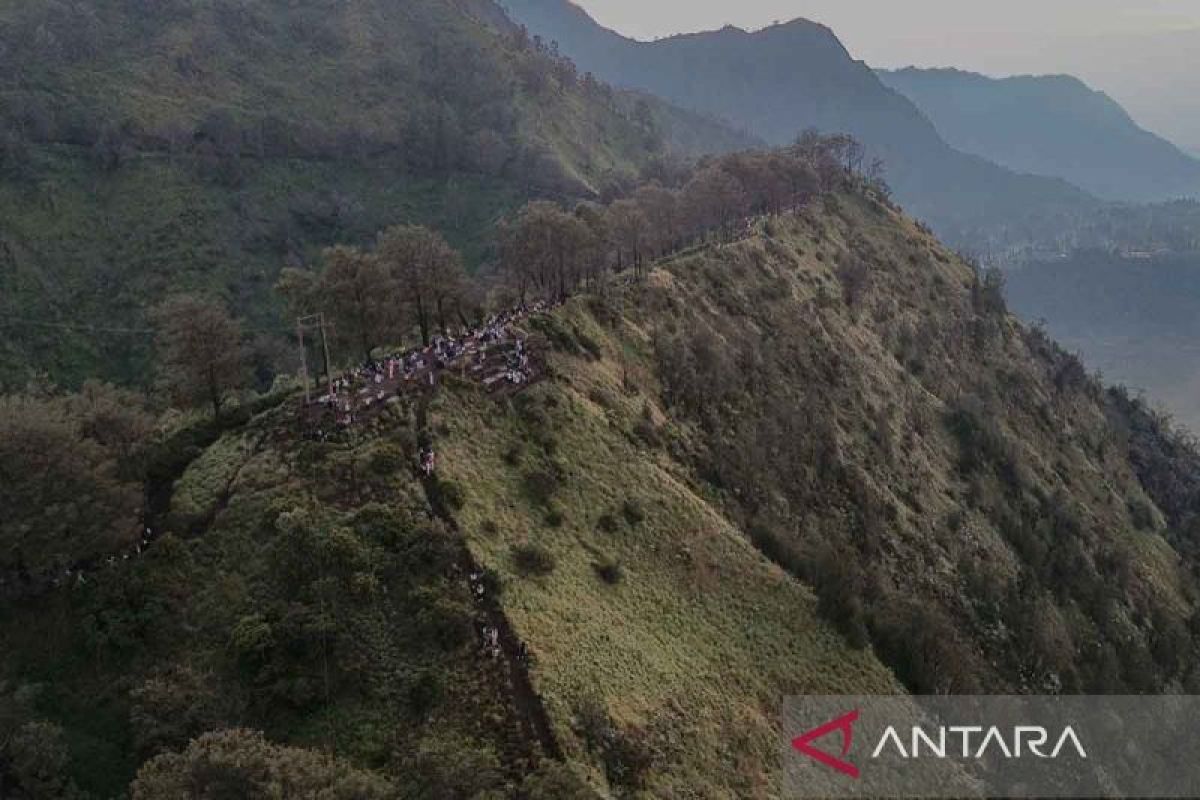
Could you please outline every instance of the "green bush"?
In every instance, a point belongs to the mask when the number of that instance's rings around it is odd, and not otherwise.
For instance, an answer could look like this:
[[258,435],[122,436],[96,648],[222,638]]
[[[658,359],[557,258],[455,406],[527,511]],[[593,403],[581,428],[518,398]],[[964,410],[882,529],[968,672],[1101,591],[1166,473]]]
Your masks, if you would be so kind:
[[620,563],[613,559],[607,559],[607,558],[593,565],[598,576],[606,583],[610,585],[617,585],[624,579],[624,572]]
[[637,500],[626,500],[623,505],[622,509],[622,513],[627,522],[632,526],[636,526],[644,521],[646,517],[645,511]]
[[547,760],[534,772],[526,776],[521,786],[521,796],[529,800],[597,800],[598,796],[592,789],[565,764]]
[[448,508],[455,511],[462,509],[465,504],[466,498],[464,489],[458,482],[449,480],[439,480],[436,487],[438,495],[442,503]]
[[548,505],[562,483],[556,471],[548,470],[534,470],[525,475],[523,481],[524,490],[527,497],[537,505]]
[[407,462],[405,455],[399,448],[393,445],[384,445],[371,454],[368,463],[368,470],[376,475],[383,476],[395,474],[401,470]]
[[604,533],[615,533],[619,527],[616,517],[612,513],[605,512],[597,519],[597,528]]
[[513,546],[512,553],[512,558],[515,569],[520,574],[526,577],[549,575],[555,568],[556,562],[552,554],[545,548],[532,542]]

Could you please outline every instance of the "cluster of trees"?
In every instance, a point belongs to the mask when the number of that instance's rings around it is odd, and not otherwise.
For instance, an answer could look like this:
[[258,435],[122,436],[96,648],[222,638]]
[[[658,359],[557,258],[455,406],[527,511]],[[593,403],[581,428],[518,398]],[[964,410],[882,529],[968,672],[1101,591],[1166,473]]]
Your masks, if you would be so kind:
[[848,136],[826,137],[808,132],[789,148],[764,152],[748,152],[704,159],[694,169],[668,176],[668,182],[652,181],[625,191],[605,205],[585,201],[569,211],[549,201],[533,202],[503,225],[500,235],[500,267],[522,300],[532,291],[545,296],[564,296],[581,286],[589,286],[604,270],[632,268],[639,277],[647,261],[666,256],[711,237],[728,241],[751,216],[781,214],[798,209],[816,195],[851,182],[864,183],[886,196],[886,186],[875,172],[861,173],[862,146]]
[[259,733],[241,728],[207,733],[194,740],[181,752],[161,754],[143,766],[131,788],[134,800],[176,800],[182,798],[235,797],[247,798],[288,797],[320,797],[332,800],[385,800],[396,796],[395,789],[382,776],[354,768],[346,762],[314,751],[270,743]]
[[277,286],[292,313],[298,316],[325,312],[333,318],[339,337],[356,347],[358,355],[369,360],[377,347],[404,341],[411,330],[418,330],[422,344],[428,345],[434,332],[465,324],[476,300],[460,255],[441,235],[422,226],[404,225],[390,227],[378,235],[373,251],[347,245],[325,249],[319,270],[285,269]]
[[553,201],[535,200],[501,223],[497,237],[497,273],[482,279],[469,279],[459,254],[438,233],[417,225],[393,226],[379,234],[372,249],[345,245],[325,249],[316,269],[286,268],[276,286],[295,317],[324,312],[333,320],[340,354],[369,359],[378,347],[406,342],[415,330],[422,345],[436,332],[478,321],[497,280],[520,303],[535,297],[560,298],[592,285],[605,271],[632,268],[640,278],[647,262],[712,237],[723,241],[735,236],[749,217],[795,211],[814,196],[859,178],[845,152],[858,147],[851,138],[805,135],[791,148],[766,152],[749,152],[707,159],[691,170],[671,174],[669,184],[655,180],[623,190],[606,204],[584,201],[569,209]]
[[[78,392],[65,393],[52,386],[31,385],[22,394],[0,395],[0,504],[8,511],[0,524],[0,575],[22,585],[39,582],[131,545],[139,535],[159,424],[158,410],[145,393],[88,380]],[[242,326],[217,300],[194,295],[175,295],[156,307],[151,314],[157,326],[158,361],[163,391],[180,407],[208,406],[218,422],[232,394],[246,387],[249,376],[249,351]]]
[[0,523],[0,573],[27,579],[55,573],[81,560],[105,555],[136,538],[142,503],[143,447],[152,434],[155,421],[140,395],[104,384],[88,382],[78,394],[57,396],[41,393],[0,397],[0,505],[6,512]]

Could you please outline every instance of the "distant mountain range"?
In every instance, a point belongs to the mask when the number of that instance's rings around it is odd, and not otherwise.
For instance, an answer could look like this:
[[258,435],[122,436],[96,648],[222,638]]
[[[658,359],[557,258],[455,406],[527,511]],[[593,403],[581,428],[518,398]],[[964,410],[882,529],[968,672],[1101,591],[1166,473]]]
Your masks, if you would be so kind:
[[1078,79],[1064,75],[997,79],[954,69],[910,69],[877,72],[885,84],[907,96],[929,117],[945,140],[955,148],[980,156],[1016,171],[1063,178],[1092,193],[1109,200],[1146,202],[1200,194],[1200,162],[1168,141],[1141,128],[1119,104],[1102,92],[1094,91]]
[[504,0],[508,12],[533,33],[555,42],[579,67],[617,85],[645,89],[679,105],[731,119],[772,144],[787,143],[808,127],[853,134],[887,164],[889,181],[909,210],[933,223],[943,235],[959,243],[978,240],[981,231],[1010,231],[1050,225],[1063,215],[1072,216],[1099,204],[1096,198],[1062,180],[1020,174],[951,147],[917,106],[902,94],[887,87],[867,65],[854,60],[830,29],[802,19],[752,32],[731,28],[646,42],[634,41],[599,25],[580,8],[567,0]]

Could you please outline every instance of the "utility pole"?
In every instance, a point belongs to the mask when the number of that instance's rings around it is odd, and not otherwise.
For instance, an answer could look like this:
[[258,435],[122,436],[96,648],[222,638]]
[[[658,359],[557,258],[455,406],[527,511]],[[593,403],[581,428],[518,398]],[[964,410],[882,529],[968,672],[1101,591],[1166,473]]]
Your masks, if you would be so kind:
[[300,353],[301,369],[301,373],[304,389],[305,405],[311,405],[311,400],[307,360],[307,354],[304,342],[304,329],[302,319],[297,319],[297,334]]
[[324,313],[321,312],[297,319],[297,332],[301,353],[301,372],[304,383],[306,404],[311,402],[309,387],[309,376],[307,362],[307,354],[304,342],[304,333],[306,329],[317,328],[320,334],[322,350],[323,367],[330,398],[334,396],[334,382],[332,374],[327,332],[327,325]]
[[331,372],[329,350],[326,332],[325,314],[322,311],[318,316],[322,342],[324,362],[324,366],[327,379],[330,396],[332,397],[334,393],[333,380]]

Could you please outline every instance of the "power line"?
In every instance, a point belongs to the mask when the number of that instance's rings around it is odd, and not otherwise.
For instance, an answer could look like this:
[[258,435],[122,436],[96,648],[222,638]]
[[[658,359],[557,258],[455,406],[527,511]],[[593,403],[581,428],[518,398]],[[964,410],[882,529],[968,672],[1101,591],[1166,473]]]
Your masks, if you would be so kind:
[[[92,333],[140,335],[154,336],[158,333],[158,329],[148,328],[130,328],[97,326],[50,322],[14,317],[8,317],[0,316],[0,326],[24,326]],[[267,328],[242,328],[243,333],[281,333],[288,334],[293,333],[292,329],[281,327],[271,327]]]
[[156,334],[157,330],[146,328],[129,328],[105,327],[48,322],[12,317],[0,317],[0,325],[16,326],[20,325],[52,329],[70,330],[83,332],[150,335]]

